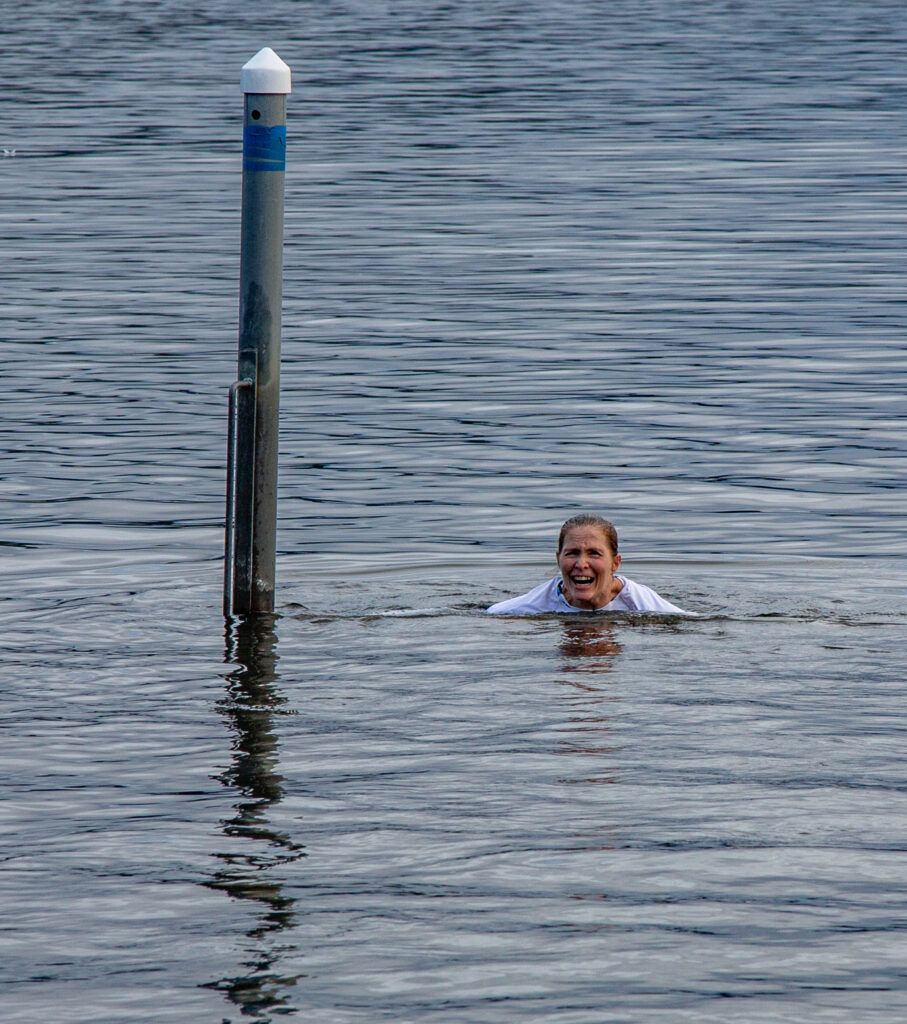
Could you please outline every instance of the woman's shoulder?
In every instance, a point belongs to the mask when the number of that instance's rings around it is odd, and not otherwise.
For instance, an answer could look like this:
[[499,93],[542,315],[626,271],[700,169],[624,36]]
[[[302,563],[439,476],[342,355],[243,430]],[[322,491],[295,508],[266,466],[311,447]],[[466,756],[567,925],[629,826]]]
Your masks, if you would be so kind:
[[561,600],[558,589],[559,576],[555,576],[522,595],[496,603],[485,610],[489,614],[534,614],[559,610]]
[[628,610],[639,611],[650,611],[689,615],[693,614],[682,609],[665,599],[653,589],[621,575],[617,578],[622,580],[624,585],[616,600],[620,600]]

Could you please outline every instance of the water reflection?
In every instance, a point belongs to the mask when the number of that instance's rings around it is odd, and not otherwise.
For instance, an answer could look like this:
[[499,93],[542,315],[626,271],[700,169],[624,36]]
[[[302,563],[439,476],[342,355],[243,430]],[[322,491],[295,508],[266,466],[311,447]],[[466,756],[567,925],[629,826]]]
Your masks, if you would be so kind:
[[558,649],[565,659],[564,671],[573,672],[596,673],[612,671],[615,658],[622,652],[622,646],[616,639],[613,623],[592,618],[572,618],[563,624],[563,635],[558,645]]
[[232,764],[219,780],[241,796],[233,816],[223,822],[223,834],[231,840],[229,851],[214,854],[222,865],[206,884],[236,899],[252,901],[258,910],[254,926],[246,932],[249,941],[243,974],[214,983],[245,1015],[267,1023],[271,1011],[281,1014],[293,1011],[287,990],[296,984],[297,976],[281,976],[277,970],[279,959],[290,950],[275,941],[277,934],[294,925],[294,900],[286,895],[277,876],[279,869],[304,855],[303,848],[269,823],[268,811],[283,798],[283,779],[277,769],[278,740],[274,727],[275,716],[286,713],[286,700],[278,691],[276,616],[260,615],[247,619],[227,620],[225,663],[235,666],[226,677],[227,693],[219,708],[234,732]]
[[561,778],[561,782],[570,784],[613,783],[618,779],[606,760],[614,751],[608,705],[617,698],[601,681],[588,676],[611,673],[623,649],[616,637],[614,625],[611,621],[584,617],[573,617],[562,624],[563,634],[557,648],[564,659],[561,667],[565,677],[560,681],[571,690],[569,701],[572,711],[570,732],[561,743],[562,752],[572,755],[586,755],[596,759],[597,764],[593,773],[589,774],[584,770],[579,777]]

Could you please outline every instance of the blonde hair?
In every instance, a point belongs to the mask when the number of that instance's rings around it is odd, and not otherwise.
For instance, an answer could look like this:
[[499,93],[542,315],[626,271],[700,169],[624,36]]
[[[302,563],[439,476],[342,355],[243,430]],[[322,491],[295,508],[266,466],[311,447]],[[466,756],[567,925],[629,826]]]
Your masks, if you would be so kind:
[[559,536],[557,549],[558,553],[562,550],[565,538],[568,532],[576,527],[591,526],[601,530],[608,542],[612,555],[616,556],[618,552],[618,537],[616,529],[611,522],[598,515],[590,513],[581,513],[566,520],[562,525]]

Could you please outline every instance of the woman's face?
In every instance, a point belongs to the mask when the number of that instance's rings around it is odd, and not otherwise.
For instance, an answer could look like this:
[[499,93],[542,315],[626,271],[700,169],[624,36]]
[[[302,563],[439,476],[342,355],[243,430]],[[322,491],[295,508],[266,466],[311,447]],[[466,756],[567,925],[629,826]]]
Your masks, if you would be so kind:
[[580,526],[569,530],[557,555],[558,564],[562,575],[564,596],[571,606],[588,610],[602,607],[607,604],[620,592],[622,585],[613,575],[620,565],[621,557],[612,553],[606,536],[600,528],[593,526]]

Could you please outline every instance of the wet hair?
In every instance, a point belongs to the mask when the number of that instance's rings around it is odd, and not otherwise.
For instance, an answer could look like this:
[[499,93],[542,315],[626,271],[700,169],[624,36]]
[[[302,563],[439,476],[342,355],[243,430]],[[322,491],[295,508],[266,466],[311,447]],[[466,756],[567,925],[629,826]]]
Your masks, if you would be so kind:
[[567,532],[577,527],[588,526],[594,527],[602,531],[607,540],[613,556],[618,555],[618,537],[616,529],[611,522],[598,515],[590,513],[581,513],[566,520],[562,525],[559,536],[557,550],[559,554],[562,549]]

